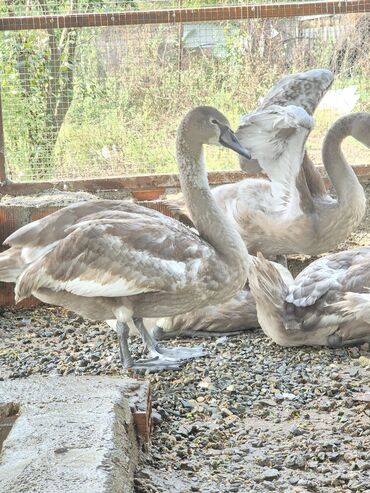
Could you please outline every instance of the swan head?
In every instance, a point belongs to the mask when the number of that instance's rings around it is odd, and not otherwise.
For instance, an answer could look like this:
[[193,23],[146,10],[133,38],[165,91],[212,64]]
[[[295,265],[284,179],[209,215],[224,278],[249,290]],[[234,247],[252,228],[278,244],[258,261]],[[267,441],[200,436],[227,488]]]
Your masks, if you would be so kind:
[[339,119],[335,124],[336,125],[344,124],[347,128],[347,133],[360,142],[368,148],[370,148],[370,113],[366,112],[360,112],[347,115]]
[[204,144],[222,146],[230,149],[247,159],[250,159],[251,155],[249,151],[242,146],[233,132],[227,119],[222,113],[215,108],[208,106],[199,106],[188,112],[183,119],[179,127],[178,135],[183,135],[188,143],[196,147],[200,147]]

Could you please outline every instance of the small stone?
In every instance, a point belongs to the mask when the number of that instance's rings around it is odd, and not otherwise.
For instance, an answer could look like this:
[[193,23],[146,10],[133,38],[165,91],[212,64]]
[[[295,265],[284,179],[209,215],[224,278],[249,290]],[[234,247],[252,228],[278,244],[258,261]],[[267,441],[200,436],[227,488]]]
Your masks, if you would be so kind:
[[365,366],[370,366],[370,358],[369,358],[365,356],[361,356],[358,358],[358,362],[360,363],[361,366],[367,367]]
[[326,411],[331,409],[332,405],[331,401],[327,400],[324,400],[320,402],[318,407],[319,407],[320,410]]
[[220,337],[216,339],[215,344],[216,346],[221,345],[227,342],[227,337],[225,336],[221,337]]
[[277,393],[273,396],[278,400],[296,400],[297,397],[294,394],[290,393]]
[[270,481],[276,479],[280,477],[280,473],[277,469],[269,468],[265,470],[262,475],[262,479],[265,480]]
[[298,427],[295,423],[289,428],[290,435],[291,433],[294,436],[299,436],[304,434],[305,432],[302,428]]
[[326,456],[330,461],[334,462],[338,460],[340,456],[340,453],[336,452],[326,452]]
[[162,417],[161,414],[157,412],[157,411],[153,409],[152,411],[152,415],[153,423],[157,425],[158,423],[159,425],[162,421]]
[[228,416],[234,416],[233,412],[227,408],[224,407],[220,409],[221,412],[223,417]]
[[184,408],[189,410],[193,409],[194,406],[187,400],[183,399],[180,399],[180,401],[182,405]]

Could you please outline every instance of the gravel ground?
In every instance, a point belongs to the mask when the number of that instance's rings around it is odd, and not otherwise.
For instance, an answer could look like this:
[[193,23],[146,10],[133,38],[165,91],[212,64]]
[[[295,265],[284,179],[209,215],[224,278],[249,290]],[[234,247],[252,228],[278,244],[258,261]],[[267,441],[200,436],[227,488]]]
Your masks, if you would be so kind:
[[[137,493],[162,493],[280,492],[285,493],[312,492],[325,493],[370,492],[370,349],[368,344],[355,348],[332,350],[324,348],[279,348],[256,329],[238,337],[196,341],[207,348],[210,356],[188,363],[181,371],[147,375],[152,384],[156,425],[150,450],[143,454],[136,480]],[[123,374],[119,361],[116,334],[103,323],[87,322],[74,314],[58,308],[40,308],[33,310],[14,312],[5,309],[0,316],[0,378],[21,378],[36,373],[48,375],[87,374]],[[370,244],[370,211],[360,229],[337,249]],[[295,274],[309,262],[306,257],[299,257],[290,266]],[[194,341],[180,341],[184,345],[195,345]]]
[[[369,391],[370,356],[368,343],[359,348],[335,350],[308,348],[281,348],[268,341],[259,330],[255,330],[238,337],[196,341],[208,348],[209,356],[189,363],[179,372],[165,372],[148,376],[152,384],[156,424],[150,451],[145,453],[136,479],[137,493],[162,492],[285,492],[368,492],[370,472],[370,406],[365,393]],[[0,320],[0,373],[3,378],[20,378],[35,373],[56,375],[77,374],[124,374],[119,365],[116,334],[103,324],[92,324],[62,309],[40,308],[36,310],[19,312],[4,311]],[[180,343],[194,345],[194,341]]]

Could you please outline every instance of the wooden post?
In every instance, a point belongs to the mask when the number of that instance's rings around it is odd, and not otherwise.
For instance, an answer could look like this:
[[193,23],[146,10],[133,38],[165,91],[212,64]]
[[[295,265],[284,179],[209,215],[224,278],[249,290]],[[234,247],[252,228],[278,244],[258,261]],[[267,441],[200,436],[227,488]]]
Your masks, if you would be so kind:
[[1,86],[0,88],[0,182],[5,182],[6,180],[5,160],[4,141],[3,121],[2,114],[1,90]]
[[[182,68],[183,48],[183,26],[182,22],[179,23],[178,34],[179,38],[178,55],[178,81],[179,89],[181,88]],[[179,0],[179,8],[182,8],[182,0]]]

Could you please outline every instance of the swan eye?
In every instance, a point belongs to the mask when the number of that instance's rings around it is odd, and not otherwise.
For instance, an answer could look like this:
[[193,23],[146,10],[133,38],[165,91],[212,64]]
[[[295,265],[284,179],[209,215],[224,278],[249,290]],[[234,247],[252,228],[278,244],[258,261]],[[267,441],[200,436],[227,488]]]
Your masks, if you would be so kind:
[[219,122],[215,119],[213,119],[212,118],[211,123],[219,126]]

